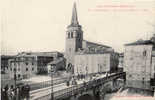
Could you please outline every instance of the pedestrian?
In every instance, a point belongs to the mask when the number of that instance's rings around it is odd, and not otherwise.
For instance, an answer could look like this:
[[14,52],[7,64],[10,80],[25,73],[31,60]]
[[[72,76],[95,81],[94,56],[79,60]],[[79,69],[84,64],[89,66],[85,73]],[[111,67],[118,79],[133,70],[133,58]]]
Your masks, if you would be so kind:
[[24,85],[23,87],[22,85],[21,90],[21,99],[24,99],[25,97]]
[[7,84],[4,89],[6,90],[4,91],[8,91],[9,87],[8,88],[8,84]]
[[11,92],[12,92],[11,87],[9,87],[7,92],[8,100],[13,100],[13,98]]
[[25,90],[24,88],[26,95],[26,100],[29,100],[30,96],[29,94],[30,90],[30,86],[27,84],[26,83]]
[[1,100],[5,100],[4,97],[4,89],[1,88]]
[[[3,89],[4,100],[9,100],[7,92],[8,90]],[[3,99],[2,98],[2,100],[3,100]]]
[[17,95],[16,93],[17,97],[16,95],[17,100],[21,100],[20,97],[20,91],[21,93],[19,85],[16,90]]
[[66,82],[67,87],[68,86],[70,85],[69,80]]
[[9,97],[8,92],[9,88],[8,84],[7,84],[4,89],[4,96],[5,100],[9,100]]

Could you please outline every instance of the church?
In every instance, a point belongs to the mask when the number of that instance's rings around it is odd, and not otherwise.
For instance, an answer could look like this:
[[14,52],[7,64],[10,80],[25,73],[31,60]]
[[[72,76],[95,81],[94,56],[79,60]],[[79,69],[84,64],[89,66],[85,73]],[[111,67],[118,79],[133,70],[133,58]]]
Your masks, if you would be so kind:
[[103,72],[112,72],[117,70],[118,62],[118,57],[119,57],[118,53],[114,52],[114,50],[112,47],[96,43],[91,42],[83,39],[83,34],[82,27],[79,23],[77,13],[76,4],[75,2],[73,6],[72,13],[71,24],[67,26],[66,37],[65,51],[66,65],[66,69],[70,71],[76,75],[83,74],[89,74]]

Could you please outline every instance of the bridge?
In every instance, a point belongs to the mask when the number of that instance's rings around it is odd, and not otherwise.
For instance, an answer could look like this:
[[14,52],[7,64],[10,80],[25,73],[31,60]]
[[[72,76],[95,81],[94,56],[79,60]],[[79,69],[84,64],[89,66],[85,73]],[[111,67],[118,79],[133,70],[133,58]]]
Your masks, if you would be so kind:
[[[76,85],[73,85],[67,86],[66,83],[62,83],[57,85],[54,85],[53,90],[53,100],[63,100],[61,99],[66,100],[64,99],[69,100],[78,100],[79,97],[83,95],[87,94],[93,97],[103,97],[106,91],[105,92],[106,87],[106,83],[107,84],[111,83],[109,84],[114,88],[118,87],[117,79],[118,81],[118,79],[122,79],[124,84],[125,84],[126,78],[126,73],[124,72],[120,72],[116,73],[113,73],[107,76],[108,75],[102,75],[99,77],[97,77],[91,80],[83,81],[78,81]],[[30,99],[33,100],[51,100],[51,87],[46,88],[48,89],[40,90],[43,91],[37,94],[35,94],[31,93]],[[36,95],[38,96],[35,96]]]

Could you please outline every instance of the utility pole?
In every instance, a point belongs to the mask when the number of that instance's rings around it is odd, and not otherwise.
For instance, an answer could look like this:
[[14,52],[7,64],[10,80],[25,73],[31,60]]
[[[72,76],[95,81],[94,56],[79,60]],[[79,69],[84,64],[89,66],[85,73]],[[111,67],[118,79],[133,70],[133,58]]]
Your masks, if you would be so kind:
[[53,70],[55,70],[53,66],[51,64],[51,100],[55,100],[54,99],[53,86],[53,75],[55,71]]
[[17,71],[15,67],[14,69],[14,75],[15,87],[15,100],[17,100],[16,97],[17,99],[16,87],[16,82],[17,78],[16,75],[16,71]]

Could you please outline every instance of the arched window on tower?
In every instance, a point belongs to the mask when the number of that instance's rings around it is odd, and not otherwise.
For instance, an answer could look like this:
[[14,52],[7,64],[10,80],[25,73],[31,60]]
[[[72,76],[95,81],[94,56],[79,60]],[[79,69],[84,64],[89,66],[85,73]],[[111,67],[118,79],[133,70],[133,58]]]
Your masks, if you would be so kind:
[[67,32],[68,36],[69,39],[70,37],[70,32]]
[[78,34],[78,38],[81,38],[81,36],[82,35]]
[[71,38],[73,38],[73,32],[71,32]]

